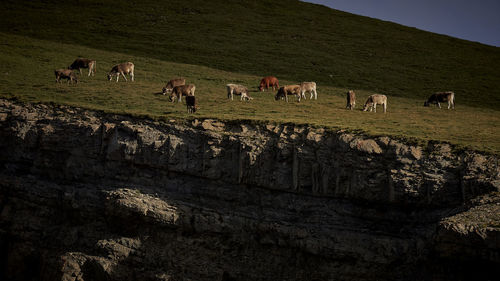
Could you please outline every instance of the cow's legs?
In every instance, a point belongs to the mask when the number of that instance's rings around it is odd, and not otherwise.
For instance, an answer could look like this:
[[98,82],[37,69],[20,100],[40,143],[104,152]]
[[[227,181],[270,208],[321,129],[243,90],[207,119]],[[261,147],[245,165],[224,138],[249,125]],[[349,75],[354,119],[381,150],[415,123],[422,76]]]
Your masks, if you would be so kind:
[[[317,99],[317,92],[315,88],[314,90],[314,97],[316,101]],[[312,95],[310,96],[312,97]],[[312,99],[313,98],[311,98],[311,99]]]
[[288,95],[285,94],[285,99],[288,104]]
[[376,105],[378,104],[374,103],[373,106],[374,111],[376,114]]
[[81,68],[78,68],[78,69],[80,73],[81,76],[82,74],[82,72]]
[[386,113],[386,111],[387,103],[384,103],[383,105],[384,109],[384,113]]
[[120,72],[119,75],[121,74],[125,80],[127,83],[128,81],[124,73],[122,72]]
[[441,109],[440,103],[438,102],[437,101],[437,106]]
[[130,74],[132,82],[134,82],[134,74],[132,71]]

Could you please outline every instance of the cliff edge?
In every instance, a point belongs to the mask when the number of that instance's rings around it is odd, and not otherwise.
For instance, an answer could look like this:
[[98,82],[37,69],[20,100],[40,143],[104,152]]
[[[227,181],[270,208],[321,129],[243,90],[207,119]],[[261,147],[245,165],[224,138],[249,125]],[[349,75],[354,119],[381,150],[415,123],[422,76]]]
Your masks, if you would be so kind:
[[387,137],[370,137],[354,133],[287,124],[265,124],[225,122],[210,119],[200,120],[161,122],[56,105],[24,104],[0,99],[0,280],[451,280],[491,280],[500,273],[500,169],[497,156],[471,151],[457,151],[450,144],[432,143],[425,146],[413,145]]

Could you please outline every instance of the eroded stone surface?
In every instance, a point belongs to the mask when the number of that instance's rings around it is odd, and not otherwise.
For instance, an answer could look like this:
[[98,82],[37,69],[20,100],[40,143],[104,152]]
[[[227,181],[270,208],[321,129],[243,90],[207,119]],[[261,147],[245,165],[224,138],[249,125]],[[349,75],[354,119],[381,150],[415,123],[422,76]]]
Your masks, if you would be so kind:
[[483,272],[494,274],[499,262],[497,192],[500,186],[498,158],[470,151],[453,154],[449,144],[432,144],[427,147],[408,145],[386,137],[371,139],[362,135],[289,125],[225,124],[216,120],[197,120],[183,125],[178,122],[161,123],[61,106],[23,105],[0,99],[0,250],[0,280],[29,280],[36,276],[43,280],[445,280],[451,276],[456,280],[465,280],[466,269],[453,267],[453,261],[477,261],[489,265]]

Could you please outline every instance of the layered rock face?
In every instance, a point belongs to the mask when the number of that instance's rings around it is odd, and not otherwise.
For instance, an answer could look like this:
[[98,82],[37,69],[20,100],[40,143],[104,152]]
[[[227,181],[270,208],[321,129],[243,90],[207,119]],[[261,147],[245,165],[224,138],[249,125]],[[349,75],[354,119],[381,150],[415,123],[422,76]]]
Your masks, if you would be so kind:
[[409,145],[387,137],[370,138],[342,131],[331,131],[303,126],[241,123],[209,120],[158,122],[61,106],[20,104],[0,99],[0,280],[451,280],[492,280],[500,271],[500,169],[497,157],[469,151],[454,151],[450,145],[434,143],[427,146]]

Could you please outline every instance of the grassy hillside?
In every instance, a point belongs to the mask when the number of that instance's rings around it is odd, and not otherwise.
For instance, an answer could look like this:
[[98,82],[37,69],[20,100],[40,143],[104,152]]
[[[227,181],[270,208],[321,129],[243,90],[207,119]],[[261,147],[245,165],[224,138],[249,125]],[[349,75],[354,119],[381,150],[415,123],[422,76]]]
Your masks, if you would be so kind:
[[[422,107],[423,100],[389,96],[388,114],[363,112],[359,111],[363,102],[373,92],[355,89],[358,97],[358,104],[356,110],[352,111],[345,110],[345,89],[334,87],[319,85],[318,90],[319,99],[314,101],[306,100],[298,103],[292,98],[290,103],[274,100],[272,92],[250,92],[254,98],[251,102],[229,101],[226,96],[225,85],[230,82],[256,86],[261,76],[234,73],[207,67],[169,62],[117,52],[112,52],[70,44],[58,43],[21,36],[0,33],[2,40],[0,44],[0,97],[15,98],[22,101],[64,104],[112,112],[144,116],[162,120],[200,118],[217,118],[225,120],[262,120],[276,122],[289,122],[322,126],[329,128],[362,131],[372,135],[388,135],[408,139],[417,139],[421,142],[432,140],[446,141],[456,144],[494,153],[500,154],[500,131],[497,126],[500,122],[500,115],[496,110],[458,105],[456,110],[451,110]],[[167,97],[160,94],[166,80],[175,76],[183,76],[187,78],[187,82],[197,84],[196,96],[200,105],[200,111],[193,115],[187,115],[185,105],[169,102]],[[79,84],[56,84],[53,69],[67,66],[77,55],[85,55],[94,58],[98,61],[96,76],[91,78],[84,76]],[[136,64],[136,82],[108,82],[105,73],[113,64],[129,60]],[[282,84],[295,82],[283,80]]]
[[[259,0],[245,1],[223,0],[120,1],[100,0],[72,1],[31,1],[7,0],[0,3],[0,32],[89,47],[102,50],[127,54],[123,57],[138,56],[173,62],[207,66],[214,69],[259,76],[272,74],[283,80],[300,81],[313,80],[324,86],[370,90],[396,97],[413,97],[421,99],[436,91],[455,90],[458,104],[500,110],[500,49],[422,31],[390,23],[333,10],[317,5],[290,0],[270,1]],[[92,54],[77,51],[73,48],[65,51],[68,56],[61,66],[67,65],[77,55],[92,57]],[[137,68],[146,71],[143,65]],[[60,56],[57,51],[54,56]]]

